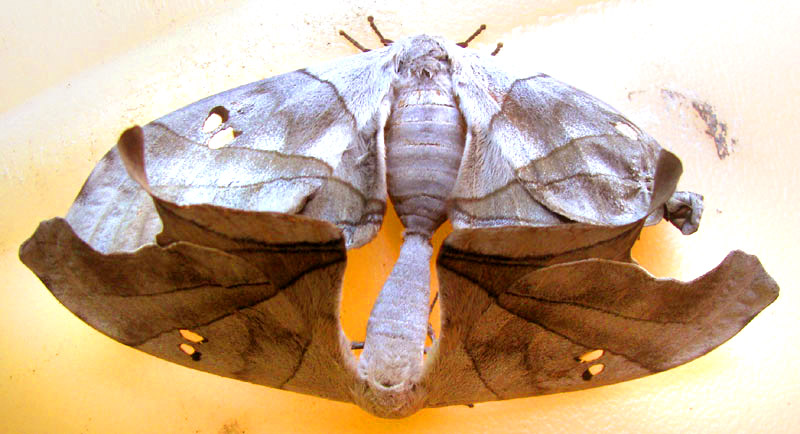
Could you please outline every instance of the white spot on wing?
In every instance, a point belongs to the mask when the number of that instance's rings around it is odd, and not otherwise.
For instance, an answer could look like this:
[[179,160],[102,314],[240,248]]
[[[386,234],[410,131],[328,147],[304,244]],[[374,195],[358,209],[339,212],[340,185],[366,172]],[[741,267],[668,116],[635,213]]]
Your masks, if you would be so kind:
[[232,142],[235,137],[235,133],[232,127],[228,127],[216,133],[208,140],[207,145],[210,149],[219,149],[223,147]]
[[591,365],[588,369],[589,374],[593,375],[591,376],[596,376],[600,374],[604,369],[606,367],[602,364],[593,364],[595,365]]
[[638,135],[636,131],[632,127],[625,123],[621,122],[614,123],[614,125],[618,132],[624,136],[632,140],[638,140]]
[[582,363],[586,363],[594,361],[602,357],[604,353],[604,349],[597,349],[585,353],[577,359]]
[[192,331],[185,329],[180,329],[179,332],[183,338],[191,342],[196,343],[201,343],[207,341],[204,337]]
[[212,132],[218,128],[222,124],[223,120],[222,116],[216,113],[211,113],[207,118],[204,123],[202,129],[202,133],[208,133]]

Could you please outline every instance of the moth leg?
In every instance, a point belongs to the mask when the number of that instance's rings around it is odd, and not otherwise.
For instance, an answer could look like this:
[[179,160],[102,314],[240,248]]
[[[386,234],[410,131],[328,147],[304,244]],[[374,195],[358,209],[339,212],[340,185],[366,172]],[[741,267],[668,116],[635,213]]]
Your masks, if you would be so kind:
[[345,31],[341,30],[340,30],[339,34],[344,37],[344,38],[358,49],[363,52],[367,52],[371,50],[364,47],[353,38],[346,33]]
[[[470,42],[476,38],[482,31],[486,29],[486,25],[482,24],[475,32],[464,41],[455,44],[463,48],[466,48]],[[496,47],[494,51],[489,55],[493,56],[497,55],[503,46],[503,42],[498,42]]]
[[359,350],[364,348],[364,341],[351,341],[350,345],[350,349],[353,350]]
[[438,291],[435,295],[433,300],[430,305],[429,310],[429,316],[432,311],[434,307],[438,300],[439,295]]
[[372,29],[376,34],[379,38],[381,43],[385,46],[387,46],[393,43],[394,41],[386,38],[383,36],[377,27],[374,22],[374,18],[372,16],[368,16],[367,19]]
[[436,338],[435,331],[430,323],[428,323],[427,330],[427,334],[430,339],[435,342]]
[[[436,340],[436,334],[430,322],[428,322],[427,327],[427,335],[431,340],[434,344]],[[438,299],[439,294],[438,291],[435,295],[433,300],[430,305],[429,310],[429,317]],[[431,347],[427,346],[423,349],[423,353],[426,355]]]
[[493,56],[497,55],[503,46],[503,44],[502,42],[498,42],[496,47],[495,50],[489,55]]
[[[429,320],[427,327],[427,333],[432,342],[435,342],[436,338],[435,330],[433,328]],[[432,311],[433,309],[438,300],[439,295],[438,291],[435,295],[433,300],[430,305],[429,310],[429,318]]]
[[688,235],[697,231],[703,211],[703,196],[696,193],[684,191],[676,191],[664,205],[664,218],[681,231],[684,235]]
[[[367,19],[372,29],[376,34],[379,38],[381,43],[386,47],[395,41],[388,39],[383,36],[377,27],[372,16],[368,16]],[[339,34],[342,36],[358,49],[364,52],[372,51],[371,50],[363,46],[353,38],[344,31],[340,30]]]
[[485,24],[481,24],[479,28],[470,36],[469,36],[465,41],[455,44],[463,48],[466,48],[471,41],[477,37],[480,33],[486,29],[486,25]]

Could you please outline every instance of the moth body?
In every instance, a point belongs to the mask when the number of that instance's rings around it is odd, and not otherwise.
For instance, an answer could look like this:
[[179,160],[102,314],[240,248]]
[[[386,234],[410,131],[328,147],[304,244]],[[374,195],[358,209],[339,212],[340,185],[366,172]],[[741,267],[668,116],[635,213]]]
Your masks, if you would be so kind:
[[388,194],[396,211],[408,233],[419,233],[428,237],[447,219],[446,201],[454,186],[463,152],[465,140],[465,124],[453,94],[449,59],[441,46],[434,50],[401,63],[393,87],[394,97],[390,116],[385,129]]
[[424,403],[422,390],[416,388],[422,374],[424,346],[427,332],[431,248],[430,239],[433,233],[447,218],[447,200],[455,184],[465,144],[465,124],[452,91],[451,64],[445,48],[430,37],[417,37],[408,50],[400,52],[396,78],[393,83],[391,111],[384,130],[388,194],[404,227],[404,242],[398,259],[373,308],[368,324],[364,350],[359,361],[359,372],[366,384],[356,390],[356,400],[371,412],[386,417],[401,417],[417,411]]

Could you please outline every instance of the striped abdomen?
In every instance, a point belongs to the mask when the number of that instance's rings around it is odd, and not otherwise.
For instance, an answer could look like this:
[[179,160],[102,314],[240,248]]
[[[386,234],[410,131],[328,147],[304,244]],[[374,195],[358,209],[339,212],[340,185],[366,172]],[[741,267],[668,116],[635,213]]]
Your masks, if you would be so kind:
[[431,83],[412,87],[398,88],[386,129],[386,157],[388,192],[399,217],[406,229],[406,233],[420,233],[429,237],[446,218],[446,200],[454,186],[465,144],[465,125],[452,94]]

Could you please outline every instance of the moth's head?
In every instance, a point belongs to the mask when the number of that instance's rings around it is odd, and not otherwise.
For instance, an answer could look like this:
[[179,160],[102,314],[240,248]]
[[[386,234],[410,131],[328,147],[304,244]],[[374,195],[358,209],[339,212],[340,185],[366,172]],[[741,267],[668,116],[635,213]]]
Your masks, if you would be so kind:
[[434,78],[441,74],[450,74],[450,58],[443,39],[426,35],[419,35],[403,41],[397,56],[397,72],[401,77]]

